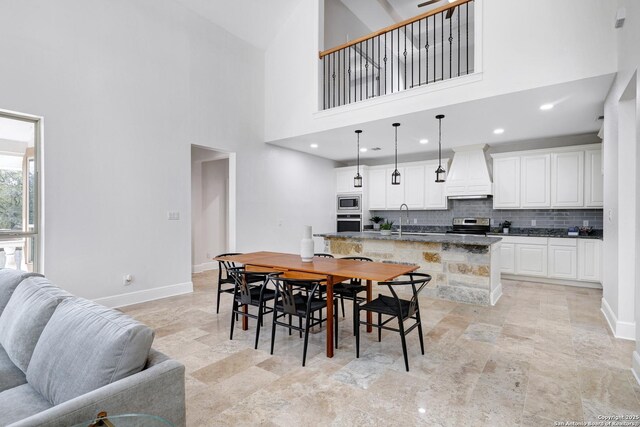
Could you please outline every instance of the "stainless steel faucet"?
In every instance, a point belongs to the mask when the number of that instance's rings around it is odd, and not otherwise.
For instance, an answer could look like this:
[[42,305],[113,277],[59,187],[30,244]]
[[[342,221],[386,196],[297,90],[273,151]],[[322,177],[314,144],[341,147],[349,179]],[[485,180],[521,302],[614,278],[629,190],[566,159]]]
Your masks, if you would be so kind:
[[[407,204],[403,203],[400,207],[400,211],[401,213],[404,206],[406,208],[406,212],[407,222],[408,224],[409,218],[409,209]],[[402,237],[402,216],[401,214],[399,221],[399,236]]]

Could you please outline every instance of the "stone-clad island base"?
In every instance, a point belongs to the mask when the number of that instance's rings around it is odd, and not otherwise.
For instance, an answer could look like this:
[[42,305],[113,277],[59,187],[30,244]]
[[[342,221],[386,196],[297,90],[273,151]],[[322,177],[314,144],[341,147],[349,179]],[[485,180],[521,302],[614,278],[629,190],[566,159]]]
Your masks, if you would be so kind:
[[423,292],[428,297],[479,305],[494,305],[501,295],[500,272],[500,238],[494,237],[447,235],[402,235],[383,236],[377,233],[360,233],[345,232],[315,235],[325,239],[326,251],[337,257],[352,256],[364,256],[380,262],[396,262],[416,264],[421,267],[418,271],[431,274],[432,280]]

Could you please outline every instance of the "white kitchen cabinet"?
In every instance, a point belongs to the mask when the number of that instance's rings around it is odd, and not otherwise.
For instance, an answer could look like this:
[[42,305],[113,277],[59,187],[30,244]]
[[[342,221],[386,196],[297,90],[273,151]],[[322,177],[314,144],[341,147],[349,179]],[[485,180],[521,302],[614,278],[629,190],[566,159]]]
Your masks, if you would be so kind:
[[551,186],[551,204],[555,207],[584,207],[584,151],[575,151],[571,152],[552,153]]
[[[387,198],[386,193],[387,183],[386,168],[372,169],[374,168],[368,170],[368,177],[369,183],[368,187],[369,201],[369,209],[374,210],[381,210],[386,209]],[[389,180],[390,182],[390,175]]]
[[404,167],[404,173],[401,177],[404,182],[404,201],[410,209],[423,209],[425,205],[425,165],[412,165]]
[[550,175],[550,154],[541,154],[537,155],[521,156],[521,208],[534,208],[551,207],[550,183],[549,181]]
[[602,245],[602,241],[598,239],[578,239],[578,266],[577,271],[578,279],[586,281],[601,282]]
[[385,178],[386,184],[386,208],[395,210],[400,208],[400,207],[404,202],[405,198],[405,194],[404,194],[406,177],[405,174],[405,169],[402,167],[398,167],[398,171],[400,172],[400,185],[395,185],[391,184],[391,178],[392,174],[395,170],[395,167],[391,167],[386,169],[386,174]]
[[500,252],[501,272],[509,274],[515,274],[515,244],[511,243],[506,243],[502,242]]
[[520,208],[520,180],[521,176],[520,165],[521,167],[520,157],[508,157],[506,158],[496,158],[493,162],[493,174],[494,178],[493,189],[493,205],[494,209],[509,208]]
[[548,275],[550,278],[565,279],[577,279],[577,239],[563,238],[550,238],[548,246]]
[[524,244],[520,243],[515,245],[516,274],[530,276],[538,276],[545,277],[548,273],[548,247],[546,243],[542,244]]
[[[356,167],[349,167],[343,168],[336,169],[336,193],[358,193],[363,191],[363,187],[358,188],[354,187],[354,178],[356,174]],[[362,176],[365,171],[361,168],[360,172]],[[366,183],[366,178],[362,180]]]
[[584,194],[584,207],[603,207],[603,185],[602,162],[602,149],[585,150],[585,171]]
[[446,193],[448,196],[467,195],[492,195],[492,185],[485,155],[486,145],[484,146],[473,146],[465,147],[455,152],[454,158],[446,182]]

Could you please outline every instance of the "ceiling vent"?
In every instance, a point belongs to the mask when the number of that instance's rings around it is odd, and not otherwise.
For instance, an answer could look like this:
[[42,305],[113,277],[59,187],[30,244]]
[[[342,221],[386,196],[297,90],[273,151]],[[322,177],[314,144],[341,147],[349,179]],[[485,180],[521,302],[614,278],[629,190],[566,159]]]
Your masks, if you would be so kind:
[[382,149],[379,147],[375,147],[370,149],[372,150],[370,151],[379,151]]
[[615,26],[616,29],[621,28],[623,27],[625,20],[626,16],[626,12],[625,8],[619,8],[616,15]]

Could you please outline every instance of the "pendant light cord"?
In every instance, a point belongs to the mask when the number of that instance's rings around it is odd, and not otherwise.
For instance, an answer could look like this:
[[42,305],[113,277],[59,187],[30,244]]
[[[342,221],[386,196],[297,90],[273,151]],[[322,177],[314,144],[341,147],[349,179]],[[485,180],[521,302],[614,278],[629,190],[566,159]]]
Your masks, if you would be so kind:
[[442,119],[440,117],[439,122],[439,167],[441,167],[441,121]]
[[360,150],[359,145],[359,131],[357,134],[357,176],[359,176],[359,154]]
[[395,169],[397,172],[397,131],[398,127],[396,125],[395,127]]

